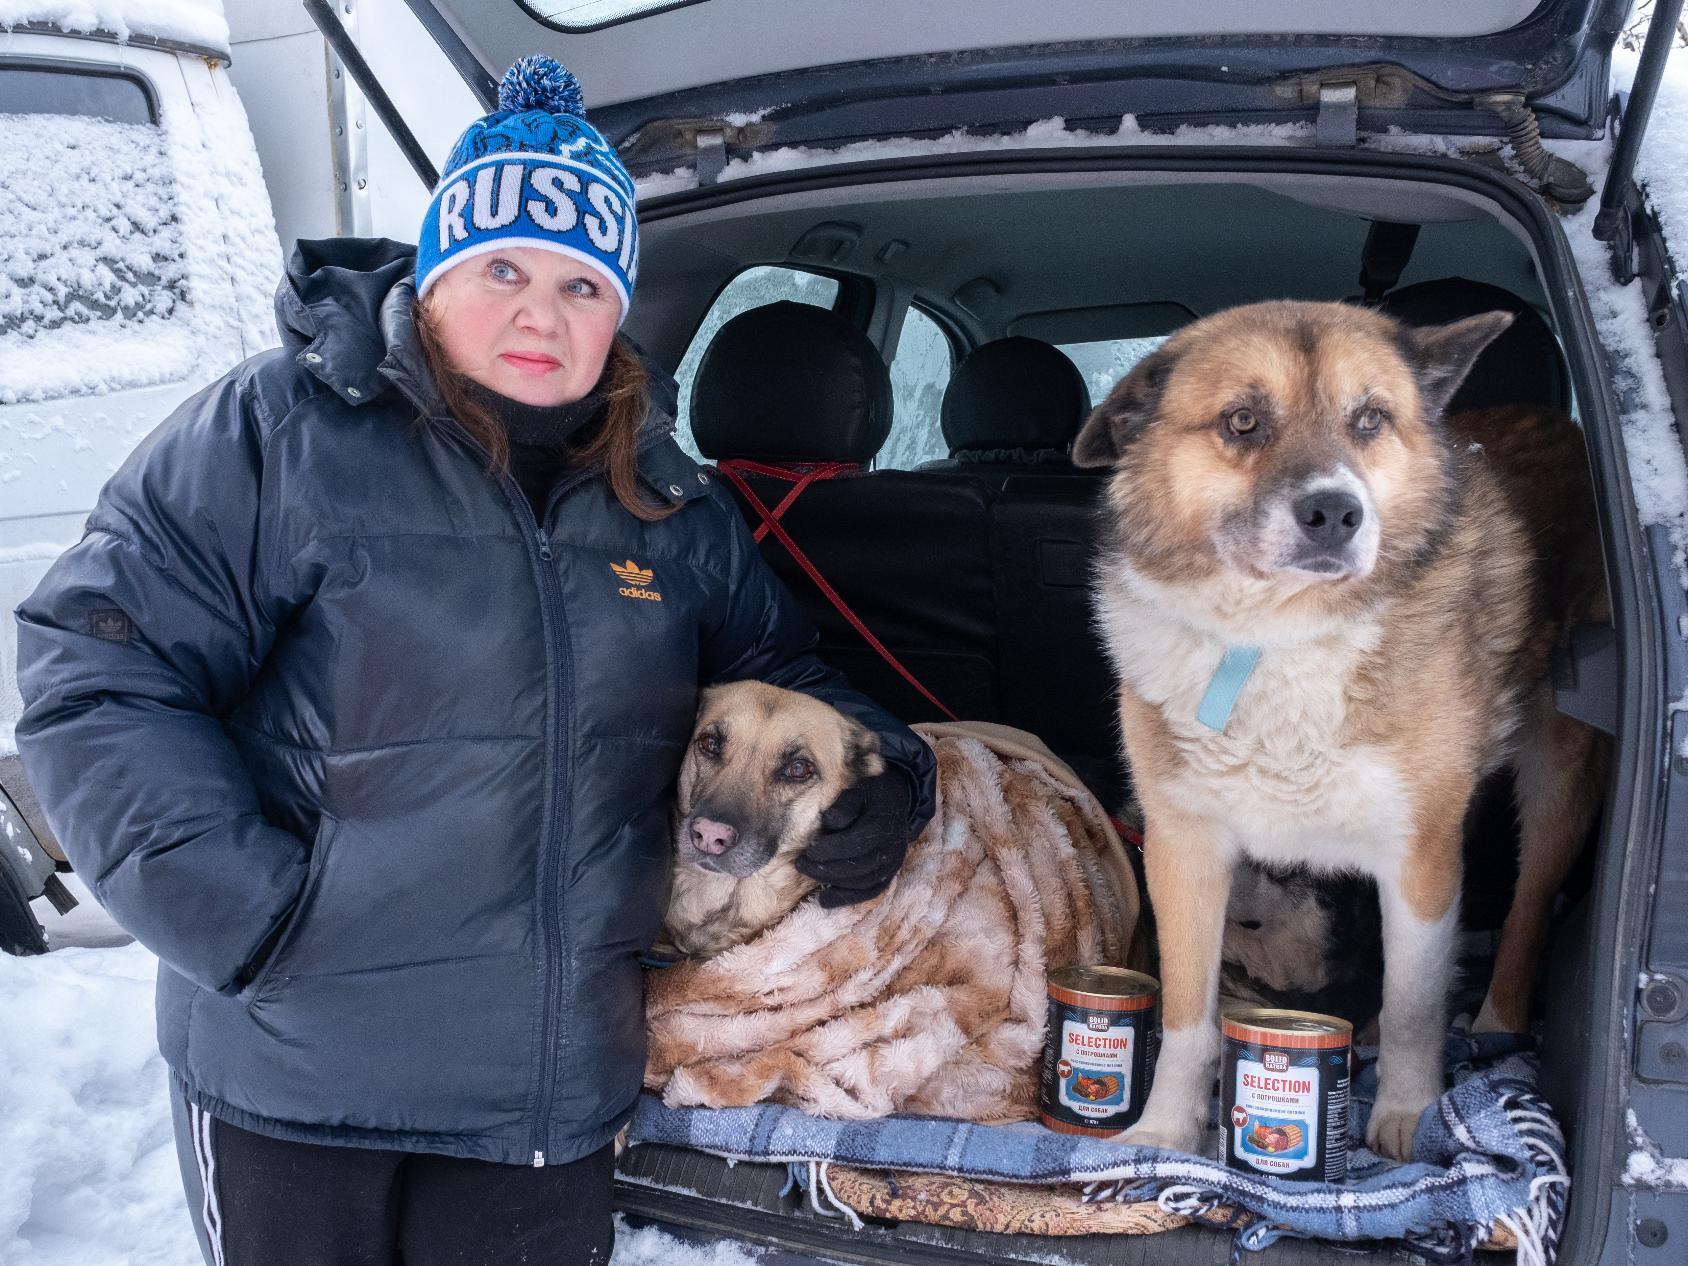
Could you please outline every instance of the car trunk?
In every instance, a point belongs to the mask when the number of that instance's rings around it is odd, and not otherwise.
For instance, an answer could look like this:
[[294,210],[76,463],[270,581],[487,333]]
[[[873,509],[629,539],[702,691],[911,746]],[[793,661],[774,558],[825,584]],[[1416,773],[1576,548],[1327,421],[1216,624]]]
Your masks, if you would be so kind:
[[[1275,148],[1047,151],[1031,148],[804,169],[656,199],[641,207],[645,284],[629,330],[669,365],[677,365],[711,301],[734,275],[756,265],[799,266],[842,278],[838,308],[859,307],[871,329],[874,292],[947,315],[956,337],[973,344],[1013,331],[1039,327],[1071,340],[1088,320],[1097,339],[1152,332],[1145,323],[1269,297],[1358,300],[1360,272],[1380,267],[1368,237],[1376,224],[1418,224],[1417,240],[1392,291],[1453,277],[1510,291],[1548,319],[1559,337],[1572,407],[1590,438],[1590,463],[1611,512],[1607,555],[1620,641],[1626,636],[1623,495],[1627,476],[1610,429],[1611,401],[1595,363],[1581,291],[1551,212],[1506,177],[1466,161]],[[1633,971],[1633,939],[1615,935],[1624,848],[1609,839],[1633,789],[1638,701],[1625,681],[1619,693],[1565,690],[1561,706],[1618,728],[1621,752],[1600,841],[1570,892],[1543,1016],[1544,1083],[1570,1132],[1574,1171],[1592,1176],[1575,1188],[1565,1261],[1593,1261],[1611,1192],[1603,1172],[1622,1127],[1616,1117],[1611,1044],[1624,1000],[1612,982]],[[1061,1240],[905,1225],[849,1230],[816,1214],[777,1166],[737,1165],[673,1148],[636,1147],[623,1159],[620,1201],[630,1214],[843,1261],[1069,1260],[1079,1262],[1220,1260],[1228,1236],[1193,1226],[1168,1235]],[[1038,690],[1016,697],[1005,647],[1054,634],[1024,613],[1052,610],[1036,575],[984,552],[996,624],[979,654],[998,677],[996,691],[977,694],[967,713],[1032,728],[1076,764],[1105,799],[1124,794],[1119,768],[1098,761],[1086,693],[1111,678],[1096,642],[1049,644]],[[906,570],[887,545],[861,541],[846,517],[787,518],[802,546],[878,630],[912,667],[943,645],[954,575],[965,566],[956,542],[978,529],[959,517],[949,532],[929,505],[901,551],[925,581],[890,593]],[[1464,911],[1479,956],[1506,908],[1515,839],[1504,786],[1493,787],[1474,819]],[[767,554],[822,630],[824,652],[912,721],[937,714],[858,638],[771,538]],[[800,249],[842,222],[859,227],[858,245],[818,263]],[[1280,1242],[1269,1260],[1325,1260],[1343,1249]],[[979,276],[993,278],[991,305],[957,303]],[[860,496],[871,501],[873,480],[905,478],[889,471],[859,477]],[[889,240],[905,244],[888,262],[875,247]],[[880,346],[894,352],[895,332],[879,328]],[[1038,671],[1035,652],[1018,671]]]
[[[865,5],[827,24],[757,0],[654,6],[639,20],[599,26],[609,9],[541,3],[471,6],[464,0],[409,0],[485,100],[494,69],[531,50],[553,52],[581,73],[594,118],[647,182],[640,206],[643,284],[628,330],[664,364],[678,370],[718,294],[747,268],[779,265],[835,279],[834,304],[892,358],[909,311],[922,309],[959,349],[1019,331],[1061,342],[1153,336],[1192,316],[1260,298],[1359,299],[1363,290],[1458,278],[1503,288],[1540,314],[1558,337],[1569,402],[1584,430],[1598,498],[1615,636],[1587,638],[1559,669],[1560,707],[1614,731],[1618,745],[1598,838],[1572,888],[1542,995],[1543,1086],[1568,1131],[1574,1185],[1559,1261],[1584,1265],[1623,1251],[1618,1215],[1631,1002],[1662,813],[1658,792],[1663,652],[1652,606],[1670,554],[1638,528],[1612,391],[1579,277],[1554,209],[1515,180],[1496,142],[1460,159],[1414,154],[1412,139],[1369,148],[1322,144],[1385,129],[1501,136],[1501,119],[1479,107],[1495,92],[1529,106],[1544,133],[1588,138],[1603,129],[1610,42],[1628,4],[1581,0],[1512,6],[1314,6],[1299,30],[1258,31],[1258,6],[1150,6],[1122,30],[1118,6],[1076,5],[1057,13],[991,5],[1001,24],[939,20],[945,6]],[[1112,680],[1095,644],[1037,658],[1040,630],[1016,619],[1046,603],[1036,570],[988,549],[969,601],[996,623],[957,625],[945,584],[964,568],[948,552],[979,528],[929,507],[918,531],[861,565],[854,589],[831,577],[894,648],[942,677],[947,638],[976,635],[953,688],[991,676],[977,711],[1036,730],[1111,802],[1128,790],[1125,772],[1097,744],[1096,708],[1062,706],[1062,689],[1089,700]],[[850,1262],[1219,1262],[1231,1251],[1229,1233],[1194,1226],[1155,1236],[1058,1239],[901,1224],[851,1229],[814,1211],[779,1166],[737,1164],[679,1149],[641,1145],[623,1157],[617,1202],[628,1214],[705,1237],[725,1236],[794,1255]],[[911,721],[933,713],[854,635],[770,539],[764,548],[821,629],[826,652]],[[1514,838],[1501,786],[1475,821],[1465,919],[1479,946],[1504,912]],[[1187,124],[1288,124],[1304,131],[1207,136],[1193,149],[1152,131]],[[1335,1261],[1345,1248],[1283,1240],[1264,1254],[1269,1261]],[[850,531],[792,530],[811,553],[849,560]],[[1392,271],[1378,226],[1419,226],[1403,270]],[[950,138],[891,150],[826,151],[889,137]],[[1016,697],[1026,663],[1044,675]],[[1128,112],[1147,133],[1119,127]]]

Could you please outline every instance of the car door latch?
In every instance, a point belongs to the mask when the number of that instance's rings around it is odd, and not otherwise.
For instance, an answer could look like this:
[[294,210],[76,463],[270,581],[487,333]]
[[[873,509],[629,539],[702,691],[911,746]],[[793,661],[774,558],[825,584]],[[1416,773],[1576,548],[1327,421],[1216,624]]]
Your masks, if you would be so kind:
[[1318,89],[1318,111],[1316,119],[1316,136],[1319,144],[1326,146],[1351,147],[1358,143],[1359,85],[1352,81],[1321,83]]

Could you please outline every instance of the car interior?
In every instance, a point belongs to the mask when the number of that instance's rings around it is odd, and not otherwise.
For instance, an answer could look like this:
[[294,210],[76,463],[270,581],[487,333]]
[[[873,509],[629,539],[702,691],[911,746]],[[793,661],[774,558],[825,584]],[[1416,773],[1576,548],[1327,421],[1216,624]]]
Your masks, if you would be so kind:
[[[728,477],[749,526],[778,518],[759,546],[820,631],[820,655],[908,722],[957,717],[1003,723],[1035,732],[1072,766],[1113,812],[1131,795],[1114,719],[1114,678],[1090,618],[1090,551],[1105,472],[1073,467],[1066,450],[1111,376],[1081,371],[1084,350],[1114,346],[1118,371],[1180,325],[1230,305],[1281,297],[1373,304],[1412,324],[1434,324],[1501,308],[1519,317],[1482,356],[1450,408],[1529,402],[1575,410],[1571,381],[1528,239],[1480,198],[1446,186],[1273,173],[1248,176],[1064,172],[922,179],[743,197],[697,211],[641,206],[643,286],[628,331],[662,364],[680,369],[683,438],[705,462],[749,463]],[[1478,939],[1497,928],[1512,886],[1516,836],[1505,778],[1485,789],[1469,818],[1465,922]],[[624,1157],[624,1176],[785,1213],[775,1179],[701,1155],[643,1146]],[[915,323],[941,333],[940,390],[892,392],[899,340]],[[1165,1260],[1141,1240],[1095,1235],[1061,1244],[1072,1261]],[[785,536],[890,654],[875,650],[780,537]],[[1569,1001],[1547,1008],[1546,1050],[1576,1025]],[[929,457],[897,469],[885,459],[893,429]],[[1323,1260],[1335,1247],[1282,1244],[1272,1260]],[[923,1228],[908,1232],[963,1248],[970,1233]],[[749,298],[732,284],[755,271],[762,283]],[[1488,966],[1477,961],[1467,981],[1482,989]],[[1576,960],[1575,935],[1564,935],[1560,956]],[[992,1251],[1014,1251],[1012,1237],[991,1237]],[[824,470],[791,498],[806,469]]]
[[[1374,203],[1351,185],[1272,178],[1273,187],[1209,181],[1157,184],[994,178],[982,190],[971,181],[926,182],[891,196],[874,187],[762,198],[721,211],[646,219],[642,266],[648,280],[629,330],[662,363],[695,362],[684,425],[702,458],[780,465],[848,463],[845,476],[808,484],[779,522],[856,614],[929,694],[920,691],[862,638],[771,531],[760,546],[819,628],[823,656],[909,722],[942,718],[934,699],[958,717],[1012,724],[1040,735],[1114,808],[1127,791],[1113,719],[1112,675],[1090,624],[1088,557],[1096,498],[1107,473],[1073,467],[1065,451],[1109,383],[1091,384],[1059,346],[1128,342],[1143,350],[1195,317],[1235,304],[1286,297],[1376,303],[1404,320],[1426,325],[1503,307],[1521,318],[1483,357],[1455,400],[1455,409],[1518,401],[1571,407],[1568,373],[1550,326],[1527,244],[1472,204],[1418,187],[1413,220],[1401,190],[1378,189]],[[774,277],[767,301],[706,332],[701,358],[684,354],[723,289],[746,270],[767,265],[836,279],[831,308],[781,297]],[[950,359],[941,396],[894,401],[888,366],[912,311],[943,332]],[[894,426],[924,432],[938,456],[900,470],[877,461]],[[769,507],[790,493],[791,481],[752,472],[743,481]],[[748,522],[763,524],[740,492]]]

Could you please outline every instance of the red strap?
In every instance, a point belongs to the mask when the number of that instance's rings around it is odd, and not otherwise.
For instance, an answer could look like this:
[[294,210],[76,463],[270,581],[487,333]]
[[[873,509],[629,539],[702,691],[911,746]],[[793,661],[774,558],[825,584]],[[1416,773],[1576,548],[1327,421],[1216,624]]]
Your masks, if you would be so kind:
[[1143,835],[1137,829],[1120,817],[1109,815],[1110,821],[1124,842],[1141,851],[1144,844]]
[[[718,468],[734,485],[763,521],[754,534],[758,542],[770,531],[837,610],[881,657],[928,701],[951,720],[960,720],[909,671],[850,608],[778,521],[800,492],[817,480],[830,479],[857,469],[854,463],[825,463],[803,468],[790,468],[767,465],[743,459],[731,459],[719,463]],[[767,507],[745,481],[740,471],[796,482],[794,486],[773,511]]]
[[[779,520],[810,484],[859,471],[859,464],[850,462],[829,462],[778,466],[761,463],[748,459],[729,459],[720,463],[720,467],[731,476],[738,472],[746,472],[790,482],[795,478],[794,486],[771,511],[764,511],[761,504],[740,479],[735,479],[735,484],[767,519]],[[759,544],[770,529],[767,521],[753,532],[753,539]]]

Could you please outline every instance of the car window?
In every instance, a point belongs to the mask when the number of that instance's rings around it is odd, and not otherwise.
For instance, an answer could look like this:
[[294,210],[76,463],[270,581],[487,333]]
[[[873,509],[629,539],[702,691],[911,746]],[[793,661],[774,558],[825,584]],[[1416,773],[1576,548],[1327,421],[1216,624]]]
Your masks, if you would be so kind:
[[547,24],[568,31],[588,31],[691,3],[697,3],[701,0],[517,0],[521,7]]
[[1116,383],[1122,378],[1141,360],[1166,340],[1164,336],[1149,337],[1063,344],[1057,345],[1059,350],[1071,359],[1084,376],[1093,405],[1101,402]]
[[[194,350],[187,323],[187,265],[175,183],[164,129],[150,120],[150,99],[134,80],[4,68],[0,87],[0,189],[10,191],[7,232],[0,236],[0,359],[8,366],[0,385],[0,403],[54,399],[172,381],[193,368]],[[82,105],[110,110],[132,121],[65,111],[65,83],[85,82],[91,96]],[[19,88],[42,91],[38,102],[20,96]]]
[[153,123],[157,121],[150,97],[141,83],[125,75],[62,70],[32,66],[0,65],[0,115],[67,115],[98,118],[120,123]]
[[679,388],[679,401],[676,438],[684,450],[695,458],[702,460],[692,438],[690,419],[692,385],[702,356],[716,333],[724,323],[743,312],[785,300],[831,309],[838,296],[839,284],[836,279],[782,266],[757,266],[739,274],[720,292],[694,335],[675,375]]
[[890,371],[893,394],[893,427],[873,466],[879,469],[913,469],[925,461],[947,457],[948,450],[940,429],[941,403],[953,369],[953,347],[937,323],[921,309],[912,306],[907,310]]

